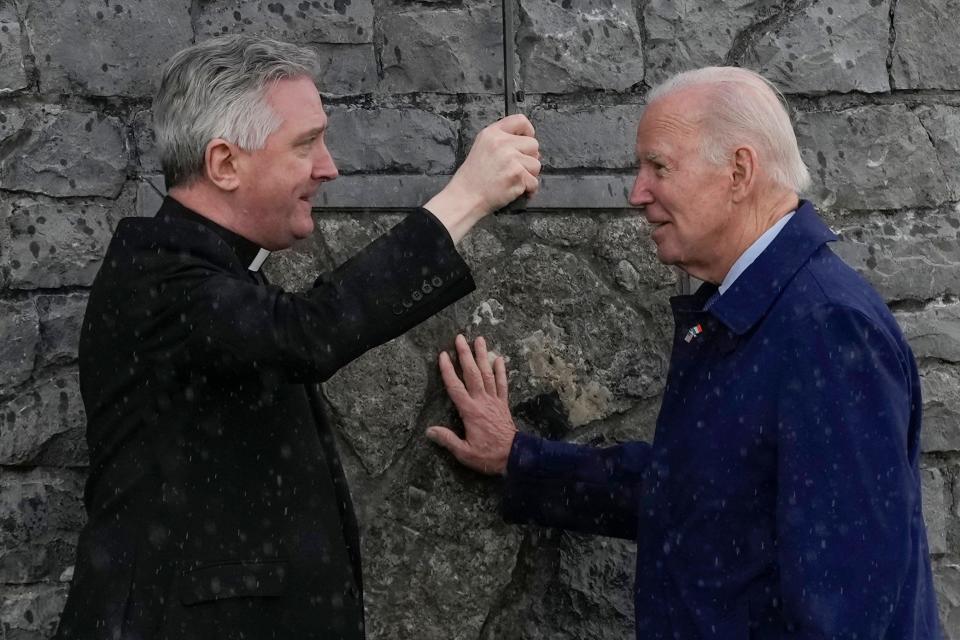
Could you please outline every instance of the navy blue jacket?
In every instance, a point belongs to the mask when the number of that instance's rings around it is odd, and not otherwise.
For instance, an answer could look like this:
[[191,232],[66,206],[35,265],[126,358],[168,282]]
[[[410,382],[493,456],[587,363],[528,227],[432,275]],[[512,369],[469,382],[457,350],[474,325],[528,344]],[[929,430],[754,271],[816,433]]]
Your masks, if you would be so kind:
[[671,299],[676,327],[666,388],[653,443],[634,442],[602,449],[518,435],[509,458],[503,506],[507,519],[637,540],[636,635],[641,640],[698,638],[926,640],[940,637],[921,503],[919,462],[922,402],[916,365],[909,347],[880,296],[825,244],[835,239],[809,202],[805,202],[772,243],[708,311],[701,311],[716,287],[707,283],[692,295]]

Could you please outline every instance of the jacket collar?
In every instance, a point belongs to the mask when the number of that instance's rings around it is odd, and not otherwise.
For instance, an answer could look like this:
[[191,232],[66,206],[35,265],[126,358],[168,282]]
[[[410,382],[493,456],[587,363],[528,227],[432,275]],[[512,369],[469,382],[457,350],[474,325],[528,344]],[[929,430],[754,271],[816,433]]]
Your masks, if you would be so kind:
[[[824,244],[838,239],[820,219],[815,208],[809,201],[801,200],[795,215],[771,243],[710,308],[709,313],[737,335],[744,335],[763,317],[787,285],[813,254]],[[704,303],[717,289],[715,285],[707,284],[702,287],[692,296]]]
[[255,243],[221,226],[202,215],[186,207],[172,197],[166,196],[157,214],[157,218],[164,219],[176,219],[185,220],[199,224],[213,231],[231,248],[247,269],[254,272],[258,271],[270,252],[262,248]]

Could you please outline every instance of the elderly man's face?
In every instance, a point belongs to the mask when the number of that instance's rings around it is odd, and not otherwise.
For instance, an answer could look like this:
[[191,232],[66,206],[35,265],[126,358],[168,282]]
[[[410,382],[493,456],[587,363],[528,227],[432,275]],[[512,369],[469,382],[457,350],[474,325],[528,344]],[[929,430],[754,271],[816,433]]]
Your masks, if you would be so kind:
[[289,247],[295,240],[307,237],[313,231],[312,200],[321,183],[336,178],[338,171],[324,141],[327,120],[319,94],[311,78],[301,77],[279,80],[267,93],[267,100],[283,123],[268,137],[264,148],[244,153],[238,199],[242,212],[257,229],[257,236],[265,248],[275,250]]
[[644,208],[647,220],[656,227],[652,233],[659,260],[666,264],[677,265],[698,278],[715,281],[717,264],[722,264],[726,256],[725,247],[729,247],[736,232],[729,193],[731,178],[729,172],[706,161],[699,150],[700,136],[696,116],[705,98],[696,90],[681,90],[655,101],[647,107],[639,123],[636,148],[639,170],[629,200],[632,205]]

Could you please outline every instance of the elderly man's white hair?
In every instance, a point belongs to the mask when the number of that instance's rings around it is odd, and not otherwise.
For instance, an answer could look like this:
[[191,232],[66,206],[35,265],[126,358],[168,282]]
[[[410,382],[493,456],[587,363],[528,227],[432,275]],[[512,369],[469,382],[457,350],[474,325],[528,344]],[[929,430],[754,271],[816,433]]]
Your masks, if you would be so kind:
[[680,90],[696,87],[709,91],[709,106],[702,112],[701,151],[706,159],[716,164],[725,163],[738,145],[748,144],[755,149],[765,172],[778,184],[801,194],[810,184],[810,175],[802,160],[783,96],[773,84],[755,72],[737,67],[707,67],[677,74],[652,89],[647,98],[648,104]]

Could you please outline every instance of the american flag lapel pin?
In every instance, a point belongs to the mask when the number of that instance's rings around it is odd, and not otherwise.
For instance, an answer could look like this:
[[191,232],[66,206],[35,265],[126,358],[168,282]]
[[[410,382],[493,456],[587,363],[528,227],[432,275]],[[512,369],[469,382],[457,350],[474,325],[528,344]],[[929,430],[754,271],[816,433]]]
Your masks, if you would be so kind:
[[686,343],[690,343],[703,332],[702,325],[699,323],[689,329],[684,339]]

